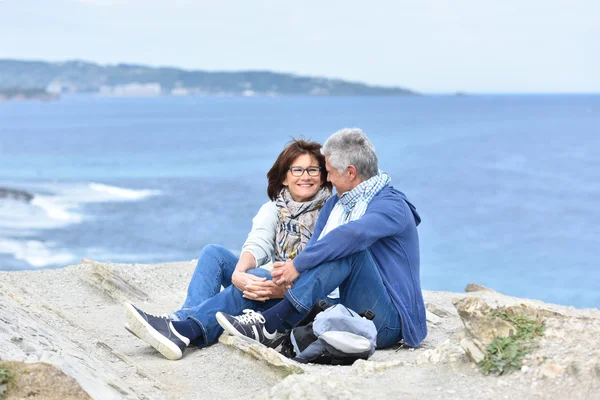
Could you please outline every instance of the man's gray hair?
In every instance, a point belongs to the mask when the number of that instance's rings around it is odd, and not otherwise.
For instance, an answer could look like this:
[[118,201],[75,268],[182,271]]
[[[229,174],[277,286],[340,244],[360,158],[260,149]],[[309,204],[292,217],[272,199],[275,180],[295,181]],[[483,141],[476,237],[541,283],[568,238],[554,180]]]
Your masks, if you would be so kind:
[[343,174],[349,165],[354,165],[358,173],[363,180],[367,180],[372,177],[378,174],[378,161],[374,146],[361,129],[355,128],[345,128],[336,132],[329,137],[321,149],[322,154],[328,158],[330,165]]

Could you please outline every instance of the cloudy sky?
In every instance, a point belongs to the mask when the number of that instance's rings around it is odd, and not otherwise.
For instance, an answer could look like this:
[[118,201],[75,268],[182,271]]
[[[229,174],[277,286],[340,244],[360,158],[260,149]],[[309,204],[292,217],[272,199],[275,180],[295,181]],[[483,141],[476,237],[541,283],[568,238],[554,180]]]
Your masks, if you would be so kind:
[[402,86],[424,92],[600,92],[600,0],[342,0],[304,0],[294,2],[279,0],[0,0],[0,58],[34,59],[56,61],[79,59],[111,64],[123,62],[208,70],[267,70],[346,79],[374,84]]

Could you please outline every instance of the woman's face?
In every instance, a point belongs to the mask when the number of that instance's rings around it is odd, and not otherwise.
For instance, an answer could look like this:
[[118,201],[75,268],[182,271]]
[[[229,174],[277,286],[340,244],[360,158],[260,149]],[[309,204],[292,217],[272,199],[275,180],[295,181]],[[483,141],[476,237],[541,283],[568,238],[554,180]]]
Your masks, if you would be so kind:
[[[294,201],[301,202],[312,200],[319,190],[321,186],[321,171],[315,176],[310,176],[307,170],[303,170],[301,176],[294,176],[291,170],[288,170],[283,185],[288,187]],[[308,154],[303,154],[298,157],[291,163],[290,168],[298,167],[301,168],[318,168],[319,164],[315,158]]]

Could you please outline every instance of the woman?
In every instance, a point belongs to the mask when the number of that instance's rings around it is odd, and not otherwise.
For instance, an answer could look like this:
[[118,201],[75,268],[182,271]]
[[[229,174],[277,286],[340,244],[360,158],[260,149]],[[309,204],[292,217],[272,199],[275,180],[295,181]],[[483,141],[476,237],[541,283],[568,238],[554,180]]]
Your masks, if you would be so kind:
[[294,139],[280,154],[267,174],[268,182],[267,191],[270,201],[264,204],[253,219],[253,226],[243,247],[239,259],[232,253],[221,246],[209,245],[203,248],[188,288],[187,296],[183,306],[168,317],[153,316],[142,311],[132,304],[126,303],[126,329],[155,348],[168,359],[175,360],[182,358],[183,351],[191,342],[200,347],[214,343],[223,330],[215,319],[216,312],[221,311],[235,315],[240,314],[244,309],[265,310],[278,303],[283,296],[283,288],[273,283],[268,269],[259,267],[271,261],[283,261],[294,258],[306,245],[312,234],[320,210],[331,194],[331,183],[327,182],[324,156],[320,152],[320,143]]

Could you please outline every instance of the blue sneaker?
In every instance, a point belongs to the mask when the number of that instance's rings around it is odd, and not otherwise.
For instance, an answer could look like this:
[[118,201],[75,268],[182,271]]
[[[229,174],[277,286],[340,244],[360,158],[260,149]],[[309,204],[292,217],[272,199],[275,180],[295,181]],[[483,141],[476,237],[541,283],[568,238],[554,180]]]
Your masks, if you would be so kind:
[[243,314],[239,316],[234,316],[221,312],[216,312],[216,317],[217,321],[224,330],[231,335],[239,337],[247,341],[263,344],[268,347],[275,348],[282,342],[284,336],[277,333],[270,333],[264,328],[265,320],[262,314],[253,310],[245,309]]
[[184,349],[190,344],[190,340],[177,332],[173,327],[172,322],[169,318],[156,316],[146,313],[129,303],[125,303],[126,313],[126,321],[125,328],[130,332],[153,347],[169,360],[177,360],[182,358]]

